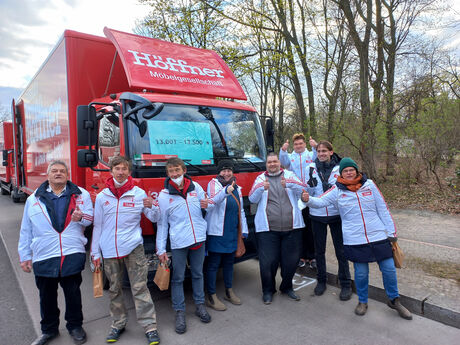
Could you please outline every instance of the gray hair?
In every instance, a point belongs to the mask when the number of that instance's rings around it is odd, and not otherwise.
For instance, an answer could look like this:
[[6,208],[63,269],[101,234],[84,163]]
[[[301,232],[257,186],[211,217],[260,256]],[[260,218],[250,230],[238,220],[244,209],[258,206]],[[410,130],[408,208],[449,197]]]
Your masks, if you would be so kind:
[[47,170],[47,174],[49,174],[51,170],[52,167],[56,165],[61,165],[65,167],[67,173],[68,175],[68,167],[66,163],[64,161],[60,160],[52,160],[48,166]]

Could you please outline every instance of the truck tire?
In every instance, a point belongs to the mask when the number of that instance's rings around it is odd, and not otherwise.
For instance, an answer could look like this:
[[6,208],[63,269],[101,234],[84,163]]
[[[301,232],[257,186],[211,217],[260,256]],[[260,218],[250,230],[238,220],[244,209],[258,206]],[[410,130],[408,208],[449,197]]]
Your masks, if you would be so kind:
[[8,195],[9,193],[9,191],[5,188],[7,187],[2,184],[1,187],[1,195]]
[[14,203],[18,203],[21,202],[21,196],[18,192],[17,188],[13,188],[13,191],[11,193],[11,197]]

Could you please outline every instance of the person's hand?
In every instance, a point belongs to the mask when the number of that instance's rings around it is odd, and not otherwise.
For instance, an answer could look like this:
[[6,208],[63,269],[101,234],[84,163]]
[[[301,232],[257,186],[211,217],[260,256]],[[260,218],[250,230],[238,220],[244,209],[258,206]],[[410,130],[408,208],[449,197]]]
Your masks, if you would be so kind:
[[71,221],[77,222],[81,221],[83,214],[84,213],[80,210],[78,205],[77,205],[74,211],[71,216]]
[[228,194],[232,194],[235,188],[235,181],[233,181],[232,184],[227,187],[226,192]]
[[264,190],[268,190],[270,185],[268,180],[266,180],[263,182]]
[[286,188],[286,180],[284,176],[282,176],[281,179],[281,184],[283,188]]
[[91,260],[95,268],[97,269],[101,267],[101,260],[102,259],[98,258],[97,259],[91,258]]
[[29,273],[32,271],[32,260],[27,260],[22,262],[21,261],[20,265],[23,271]]
[[309,200],[309,196],[308,192],[303,189],[302,190],[301,200],[304,202],[308,202]]
[[159,258],[160,262],[164,264],[165,263],[169,260],[168,259],[167,253],[164,253],[160,255]]
[[392,243],[397,242],[397,237],[388,237],[388,240]]
[[147,208],[152,208],[153,204],[153,199],[152,197],[148,197],[143,199],[143,206]]
[[205,199],[201,199],[200,202],[200,206],[202,209],[206,209],[208,206],[208,197],[206,193],[205,194]]
[[317,147],[317,143],[310,135],[309,139],[309,143],[311,147],[315,148]]
[[287,150],[289,147],[289,140],[285,140],[287,141],[282,145],[281,149],[284,151],[288,151]]

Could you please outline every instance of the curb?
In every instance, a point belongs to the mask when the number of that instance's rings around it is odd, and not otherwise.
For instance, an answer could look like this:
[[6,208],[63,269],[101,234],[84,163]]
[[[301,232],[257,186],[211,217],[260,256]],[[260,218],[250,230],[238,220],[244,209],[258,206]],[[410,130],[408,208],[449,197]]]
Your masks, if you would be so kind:
[[[429,296],[425,297],[422,301],[405,295],[400,295],[401,302],[411,313],[436,321],[452,327],[460,329],[460,313],[452,310],[429,303]],[[386,304],[388,300],[384,289],[370,285],[369,286],[369,298]],[[339,284],[338,275],[327,272],[327,284],[340,288]],[[316,279],[316,272],[310,269],[304,269],[303,272],[308,277]],[[354,281],[352,278],[352,289],[355,294],[356,290],[354,285]]]

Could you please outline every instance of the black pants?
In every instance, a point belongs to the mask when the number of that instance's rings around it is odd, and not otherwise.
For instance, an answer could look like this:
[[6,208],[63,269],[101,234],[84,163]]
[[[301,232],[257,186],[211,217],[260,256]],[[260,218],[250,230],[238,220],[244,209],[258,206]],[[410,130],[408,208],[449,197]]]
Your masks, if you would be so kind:
[[272,293],[276,292],[275,279],[278,267],[281,266],[281,273],[282,281],[280,285],[280,291],[285,292],[292,289],[292,280],[294,276],[300,256],[300,250],[302,234],[301,228],[289,231],[269,231],[256,233],[261,280],[263,293]]
[[66,306],[65,319],[67,322],[66,327],[69,331],[82,326],[83,319],[81,297],[80,286],[82,282],[81,272],[70,276],[53,278],[47,277],[35,276],[36,285],[39,290],[40,299],[41,323],[41,327],[42,333],[54,333],[58,332],[59,326],[59,319],[60,311],[58,307],[58,283],[63,288]]
[[308,207],[302,210],[302,215],[305,225],[305,227],[302,232],[302,237],[301,241],[302,245],[300,258],[307,260],[311,260],[315,258],[315,244],[312,230],[311,219],[309,213],[309,209]]
[[314,237],[316,253],[317,275],[318,282],[326,283],[327,277],[326,272],[326,261],[325,256],[327,233],[327,225],[329,225],[337,259],[339,268],[338,275],[341,287],[351,287],[351,281],[349,268],[349,264],[344,255],[343,239],[342,232],[341,222],[340,218],[338,220],[328,223],[319,222],[312,219],[312,228]]

